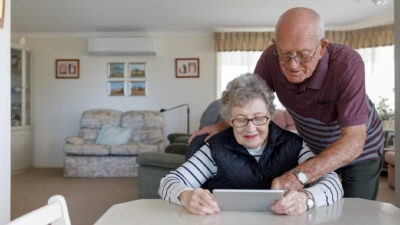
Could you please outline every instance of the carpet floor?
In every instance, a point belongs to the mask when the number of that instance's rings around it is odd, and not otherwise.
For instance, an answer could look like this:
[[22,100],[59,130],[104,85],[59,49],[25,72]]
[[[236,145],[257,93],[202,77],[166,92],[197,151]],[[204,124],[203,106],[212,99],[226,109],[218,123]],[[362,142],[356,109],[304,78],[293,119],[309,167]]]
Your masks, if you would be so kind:
[[[12,175],[11,212],[12,219],[40,207],[46,203],[49,197],[55,194],[62,194],[66,199],[72,225],[93,225],[101,215],[110,207],[114,204],[134,200],[138,198],[137,178],[64,178],[62,169],[57,168],[55,169],[32,169],[23,173]],[[394,204],[395,198],[395,193],[394,189],[388,187],[387,176],[381,176],[379,192],[377,200]]]
[[72,225],[91,225],[110,207],[114,204],[134,200],[138,198],[137,182],[137,178],[64,178],[62,169],[32,169],[20,174],[13,175],[11,183],[11,218],[15,218],[34,209],[38,208],[47,203],[48,198],[55,194],[60,194],[65,197],[70,215]]

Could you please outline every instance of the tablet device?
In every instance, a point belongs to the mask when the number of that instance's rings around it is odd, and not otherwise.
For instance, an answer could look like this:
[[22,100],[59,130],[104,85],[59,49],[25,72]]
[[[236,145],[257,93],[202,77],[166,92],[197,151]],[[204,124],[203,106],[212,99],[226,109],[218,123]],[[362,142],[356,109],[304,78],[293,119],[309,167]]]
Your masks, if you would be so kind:
[[214,189],[213,193],[215,201],[217,202],[219,206],[221,211],[258,211],[269,212],[271,211],[270,206],[276,201],[282,198],[284,194],[284,190],[276,190],[254,189]]

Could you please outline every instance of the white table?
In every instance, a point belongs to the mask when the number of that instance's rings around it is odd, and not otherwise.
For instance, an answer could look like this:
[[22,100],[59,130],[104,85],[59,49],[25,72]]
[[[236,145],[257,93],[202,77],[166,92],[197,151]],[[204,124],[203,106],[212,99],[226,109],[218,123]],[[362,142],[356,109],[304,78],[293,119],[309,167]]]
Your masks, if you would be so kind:
[[344,199],[330,206],[316,208],[299,216],[293,216],[277,215],[273,213],[261,212],[222,212],[217,214],[202,216],[190,214],[183,208],[159,199],[142,199],[114,205],[103,214],[94,225],[178,225],[182,224],[191,225],[262,225],[296,225],[313,224],[336,225],[351,225],[355,224],[366,225],[400,225],[400,209],[391,204],[361,199]]

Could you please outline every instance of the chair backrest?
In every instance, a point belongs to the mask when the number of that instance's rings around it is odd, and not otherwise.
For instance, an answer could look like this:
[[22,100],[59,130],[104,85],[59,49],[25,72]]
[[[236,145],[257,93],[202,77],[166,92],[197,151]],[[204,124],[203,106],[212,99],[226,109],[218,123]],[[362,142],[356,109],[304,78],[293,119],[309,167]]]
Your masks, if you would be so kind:
[[27,213],[11,221],[6,225],[50,225],[48,224],[55,225],[71,225],[67,206],[64,197],[60,195],[54,195],[48,200],[48,204],[42,207]]

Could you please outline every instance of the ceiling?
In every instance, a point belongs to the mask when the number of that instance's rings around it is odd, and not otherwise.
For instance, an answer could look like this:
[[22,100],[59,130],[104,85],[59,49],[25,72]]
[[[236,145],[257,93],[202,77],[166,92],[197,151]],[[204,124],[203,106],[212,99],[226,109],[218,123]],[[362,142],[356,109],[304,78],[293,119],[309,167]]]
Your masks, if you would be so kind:
[[238,31],[246,30],[250,31],[271,30],[280,15],[286,10],[292,7],[303,6],[312,8],[319,12],[324,19],[327,29],[353,29],[394,23],[394,0],[384,0],[382,6],[377,6],[370,0],[11,0],[11,32],[16,33],[67,33],[96,32],[94,33],[123,32],[136,33],[191,32]]

